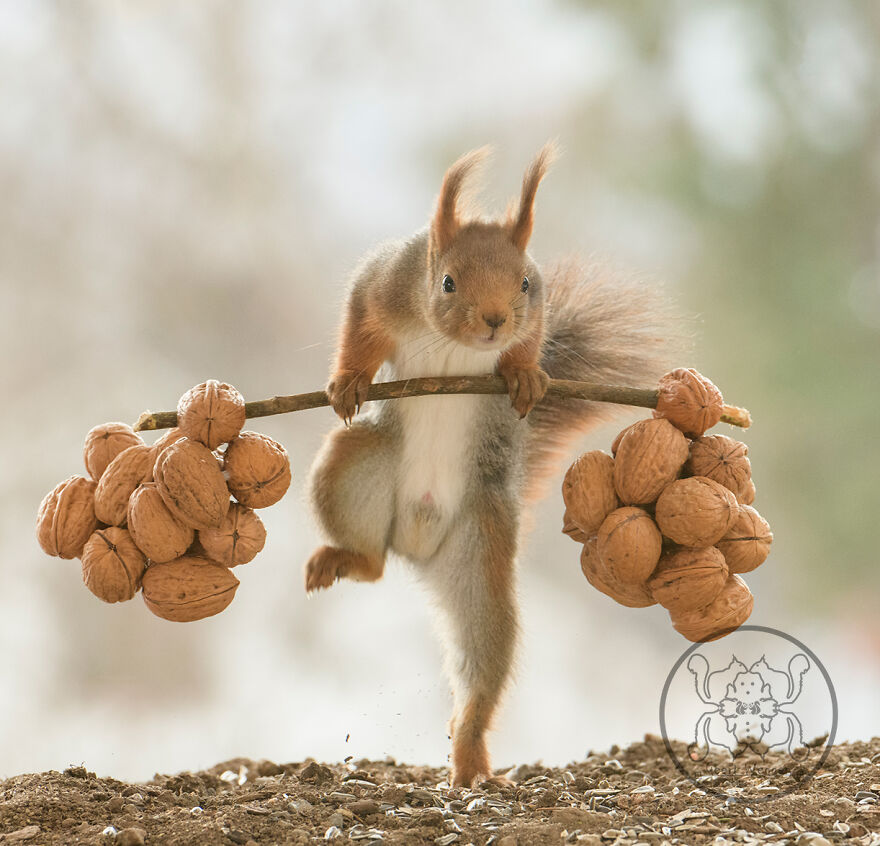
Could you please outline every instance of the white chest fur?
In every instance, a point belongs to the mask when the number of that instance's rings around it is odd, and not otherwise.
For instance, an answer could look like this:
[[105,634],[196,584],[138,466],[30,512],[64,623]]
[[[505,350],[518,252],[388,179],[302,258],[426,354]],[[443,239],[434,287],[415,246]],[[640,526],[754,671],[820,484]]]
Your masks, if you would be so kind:
[[[472,395],[411,397],[397,403],[402,425],[403,443],[398,486],[398,509],[392,546],[398,553],[417,561],[429,558],[437,549],[460,506],[470,469],[467,465],[474,440],[480,397]],[[400,345],[392,367],[394,379],[403,379],[424,376],[456,376],[481,375],[493,373],[499,356],[497,351],[478,351],[437,337],[434,341],[424,338],[411,340]]]

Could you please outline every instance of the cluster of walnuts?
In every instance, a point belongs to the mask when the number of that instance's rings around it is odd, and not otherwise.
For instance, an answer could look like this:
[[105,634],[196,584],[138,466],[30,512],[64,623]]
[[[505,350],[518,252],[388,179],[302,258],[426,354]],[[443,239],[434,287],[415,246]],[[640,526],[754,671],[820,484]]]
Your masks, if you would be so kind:
[[767,523],[751,505],[756,495],[746,445],[723,435],[703,435],[722,417],[723,401],[719,390],[707,379],[693,369],[678,369],[661,378],[658,404],[653,419],[641,420],[623,430],[612,444],[612,455],[599,451],[585,453],[572,464],[562,485],[566,508],[563,531],[582,545],[581,568],[591,585],[627,607],[646,607],[658,603],[668,610],[675,629],[692,642],[703,642],[721,637],[744,623],[752,611],[753,597],[741,575],[755,569],[766,559],[773,536]]
[[240,583],[230,569],[250,561],[263,549],[267,532],[255,510],[280,501],[292,480],[287,450],[268,436],[242,430],[246,418],[244,397],[231,385],[210,380],[189,390],[178,402],[178,425],[148,446],[127,423],[108,423],[94,427],[86,437],[83,457],[89,477],[75,475],[57,485],[41,502],[37,523],[38,542],[47,554],[69,559],[81,558],[83,581],[97,597],[107,602],[130,601],[142,587],[145,604],[155,615],[171,621],[189,622],[217,614],[230,604]]

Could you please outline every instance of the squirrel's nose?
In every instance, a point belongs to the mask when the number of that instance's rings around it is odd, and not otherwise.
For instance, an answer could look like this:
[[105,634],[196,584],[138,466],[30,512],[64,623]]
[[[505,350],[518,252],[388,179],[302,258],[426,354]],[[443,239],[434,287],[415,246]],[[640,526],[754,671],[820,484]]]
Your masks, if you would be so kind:
[[487,325],[493,329],[498,328],[506,322],[506,317],[498,313],[488,315],[484,314],[483,318]]

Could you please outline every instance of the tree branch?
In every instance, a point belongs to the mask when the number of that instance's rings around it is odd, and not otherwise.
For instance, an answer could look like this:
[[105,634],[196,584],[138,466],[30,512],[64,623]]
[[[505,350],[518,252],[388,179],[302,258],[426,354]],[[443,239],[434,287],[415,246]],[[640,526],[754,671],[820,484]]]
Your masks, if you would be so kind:
[[[454,394],[507,394],[507,387],[502,377],[489,375],[477,377],[426,377],[370,385],[367,401],[394,399],[416,396]],[[654,389],[635,388],[565,380],[550,380],[547,397],[579,399],[650,408],[656,407],[658,391]],[[256,418],[328,406],[329,402],[324,390],[295,395],[281,396],[246,403],[246,418]],[[176,411],[154,412],[147,411],[141,414],[134,427],[137,431],[165,429],[177,425]],[[721,420],[746,429],[752,424],[748,410],[726,405]]]

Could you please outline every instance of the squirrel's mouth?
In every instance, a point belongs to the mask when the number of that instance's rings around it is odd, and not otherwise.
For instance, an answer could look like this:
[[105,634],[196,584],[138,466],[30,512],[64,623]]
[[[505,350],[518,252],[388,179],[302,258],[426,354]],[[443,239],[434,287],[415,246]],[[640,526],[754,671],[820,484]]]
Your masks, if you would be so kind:
[[475,340],[478,347],[485,349],[499,348],[505,345],[505,340],[501,338],[497,332],[493,330],[491,334],[487,336],[478,336]]

